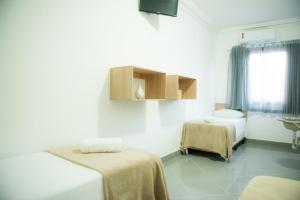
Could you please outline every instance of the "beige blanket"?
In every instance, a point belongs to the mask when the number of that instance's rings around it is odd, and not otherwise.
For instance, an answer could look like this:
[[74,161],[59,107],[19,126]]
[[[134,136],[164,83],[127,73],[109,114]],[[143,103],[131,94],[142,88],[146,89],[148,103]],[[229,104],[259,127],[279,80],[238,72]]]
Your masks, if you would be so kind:
[[202,121],[195,121],[193,122],[189,122],[184,124],[183,128],[181,144],[181,151],[184,151],[189,148],[202,150],[217,153],[221,155],[226,158],[230,159],[232,155],[232,147],[236,138],[236,132],[235,127],[233,124],[226,122],[217,122],[209,123]]
[[84,154],[76,147],[70,147],[66,148],[62,148],[50,150],[49,152],[55,155],[75,163],[98,171],[103,177],[104,190],[105,200],[168,200],[169,196],[165,179],[164,170],[160,158],[153,154],[139,150],[127,149],[119,153],[94,153]]
[[240,200],[300,200],[300,181],[293,180],[284,178],[274,177],[263,176],[259,176],[252,179],[242,193],[239,199]]

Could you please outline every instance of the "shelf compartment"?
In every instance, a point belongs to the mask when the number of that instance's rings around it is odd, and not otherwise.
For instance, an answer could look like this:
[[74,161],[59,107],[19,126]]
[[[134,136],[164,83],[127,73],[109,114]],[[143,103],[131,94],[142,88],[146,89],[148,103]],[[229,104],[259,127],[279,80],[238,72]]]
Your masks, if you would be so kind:
[[183,99],[196,99],[196,79],[193,78],[176,75],[168,75],[167,78],[167,84],[166,99],[174,100]]
[[114,100],[139,100],[141,99],[136,99],[135,94],[138,83],[141,83],[145,93],[145,100],[150,99],[165,99],[166,91],[166,74],[162,72],[131,66],[126,66],[124,67],[116,67],[110,69],[110,98]]

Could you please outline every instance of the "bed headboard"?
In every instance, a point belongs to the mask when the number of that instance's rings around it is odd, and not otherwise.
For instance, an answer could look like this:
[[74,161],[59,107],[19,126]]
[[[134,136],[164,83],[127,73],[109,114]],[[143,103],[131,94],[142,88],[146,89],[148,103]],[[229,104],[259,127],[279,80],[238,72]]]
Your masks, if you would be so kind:
[[[215,103],[215,110],[219,110],[224,109],[226,108],[226,104],[224,103]],[[238,110],[244,113],[244,117],[247,119],[247,112],[246,111]]]
[[225,109],[226,108],[226,104],[224,103],[216,103],[215,106],[215,110]]

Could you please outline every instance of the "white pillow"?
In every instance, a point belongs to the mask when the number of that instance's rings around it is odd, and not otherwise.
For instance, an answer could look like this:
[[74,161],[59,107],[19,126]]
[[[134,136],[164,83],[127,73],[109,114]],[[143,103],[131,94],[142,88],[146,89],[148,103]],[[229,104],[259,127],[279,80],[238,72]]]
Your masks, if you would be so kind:
[[215,117],[226,118],[240,118],[244,117],[244,113],[236,110],[226,109],[223,109],[215,111],[214,115]]

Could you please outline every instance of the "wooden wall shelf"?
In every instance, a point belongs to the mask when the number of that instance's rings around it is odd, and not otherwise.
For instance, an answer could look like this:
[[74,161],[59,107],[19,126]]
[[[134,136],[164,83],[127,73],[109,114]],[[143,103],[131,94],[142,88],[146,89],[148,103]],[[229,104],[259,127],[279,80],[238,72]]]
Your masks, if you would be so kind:
[[116,67],[110,69],[110,98],[113,100],[142,100],[136,98],[135,94],[138,84],[142,84],[145,92],[145,100],[150,99],[154,99],[156,100],[161,99],[165,99],[166,93],[166,74],[162,72],[155,71],[141,68],[132,66],[127,66],[125,67]]
[[[177,75],[166,75],[166,73],[133,66],[127,66],[123,67],[116,67],[110,69],[110,98],[113,100],[129,100],[133,101],[138,100],[168,100],[191,99],[196,99],[196,79]],[[137,99],[135,94],[137,89],[138,85],[141,85],[145,93],[145,99]]]
[[196,79],[182,76],[176,75],[168,75],[167,78],[167,84],[166,99],[174,100],[183,99],[196,99]]

